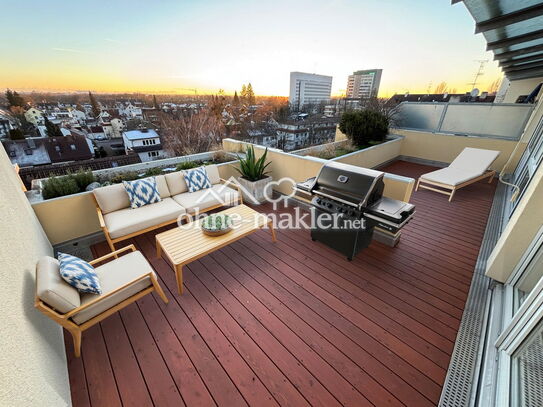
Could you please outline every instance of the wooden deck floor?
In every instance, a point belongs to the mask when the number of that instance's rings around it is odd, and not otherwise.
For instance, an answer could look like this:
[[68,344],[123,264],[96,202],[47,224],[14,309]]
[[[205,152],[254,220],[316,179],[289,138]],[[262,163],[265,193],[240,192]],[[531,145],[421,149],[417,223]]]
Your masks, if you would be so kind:
[[[132,240],[153,265],[170,300],[167,306],[156,295],[149,295],[84,333],[81,359],[73,358],[71,337],[65,336],[73,406],[171,406],[220,405],[229,407],[246,405],[335,406],[430,406],[438,403],[497,181],[491,185],[479,183],[460,190],[451,204],[445,196],[427,191],[415,192],[411,201],[418,207],[416,217],[405,229],[399,246],[393,249],[375,242],[351,262],[322,244],[311,241],[308,231],[292,230],[278,231],[278,242],[272,245],[268,231],[260,231],[185,267],[185,294],[177,296],[174,272],[164,260],[155,258],[154,233],[141,236]],[[384,170],[413,178],[433,168],[405,162],[395,162]],[[108,251],[105,243],[92,247],[96,257]]]

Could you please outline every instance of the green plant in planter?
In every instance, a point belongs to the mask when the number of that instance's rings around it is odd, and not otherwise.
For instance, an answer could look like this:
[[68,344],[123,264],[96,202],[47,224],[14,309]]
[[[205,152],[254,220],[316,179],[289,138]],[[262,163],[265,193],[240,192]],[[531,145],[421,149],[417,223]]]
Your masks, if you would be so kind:
[[339,129],[350,139],[353,144],[360,148],[364,148],[370,145],[374,141],[383,141],[388,133],[389,119],[383,114],[374,110],[367,110],[347,112],[342,115],[339,125]]
[[122,173],[121,173],[114,176],[109,181],[113,184],[122,183],[122,181],[130,181],[138,179],[138,173],[134,171],[130,171]]
[[246,152],[245,158],[238,156],[240,168],[234,167],[241,175],[245,179],[253,182],[258,181],[266,177],[268,173],[266,169],[271,162],[266,163],[267,152],[268,152],[267,148],[262,156],[257,160],[254,151],[254,146],[250,145]]
[[73,177],[69,176],[63,176],[61,177],[52,177],[45,181],[43,187],[42,191],[42,195],[44,199],[50,199],[67,195],[75,194],[81,192],[76,181]]
[[180,163],[176,166],[176,170],[179,171],[183,170],[187,170],[198,167],[199,165],[199,164],[193,161],[185,161]]
[[147,169],[145,173],[145,177],[155,176],[160,175],[164,172],[163,171],[161,168],[156,167],[152,167],[152,168]]
[[78,172],[70,174],[67,176],[74,179],[80,191],[81,192],[85,191],[87,186],[92,183],[96,181],[96,180],[92,172],[93,171],[85,171],[81,168]]

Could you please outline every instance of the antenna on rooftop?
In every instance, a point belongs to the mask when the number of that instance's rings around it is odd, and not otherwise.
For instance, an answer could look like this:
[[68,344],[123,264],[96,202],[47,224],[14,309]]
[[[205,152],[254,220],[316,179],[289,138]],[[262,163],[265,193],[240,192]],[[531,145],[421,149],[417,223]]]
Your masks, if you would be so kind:
[[487,59],[483,60],[475,60],[475,62],[479,62],[479,66],[476,72],[474,79],[474,81],[467,84],[472,86],[472,92],[476,87],[476,85],[480,76],[484,75],[484,68],[486,64],[489,60]]

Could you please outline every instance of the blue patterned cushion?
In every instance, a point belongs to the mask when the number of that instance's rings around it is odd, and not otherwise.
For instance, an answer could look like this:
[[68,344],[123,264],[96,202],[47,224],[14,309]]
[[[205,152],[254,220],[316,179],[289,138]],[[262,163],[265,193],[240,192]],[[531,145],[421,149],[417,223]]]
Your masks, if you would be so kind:
[[203,167],[199,167],[194,169],[183,171],[183,175],[188,188],[188,192],[194,192],[198,191],[202,189],[211,188],[211,182],[208,176],[206,169]]
[[132,181],[122,181],[127,192],[133,209],[141,207],[150,204],[160,202],[161,198],[158,191],[155,177],[150,177]]
[[93,266],[87,262],[77,257],[67,254],[58,252],[58,258],[60,265],[60,273],[62,278],[81,293],[87,293],[100,294],[102,293],[98,277]]

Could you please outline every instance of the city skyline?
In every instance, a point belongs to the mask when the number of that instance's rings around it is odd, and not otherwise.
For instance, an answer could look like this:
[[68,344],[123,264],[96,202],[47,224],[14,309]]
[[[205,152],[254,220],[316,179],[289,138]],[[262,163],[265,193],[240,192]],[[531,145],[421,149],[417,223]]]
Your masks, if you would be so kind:
[[[332,76],[332,96],[339,96],[345,92],[348,75],[357,70],[381,67],[383,74],[379,96],[386,97],[396,93],[422,93],[435,88],[443,81],[459,92],[470,90],[480,58],[489,60],[478,87],[485,90],[501,75],[490,53],[485,52],[485,41],[481,35],[473,36],[473,21],[464,7],[451,7],[450,2],[421,1],[417,8],[398,0],[357,2],[346,0],[330,2],[301,1],[291,4],[281,1],[264,5],[238,0],[227,3],[217,1],[195,2],[179,2],[167,1],[156,4],[122,1],[113,3],[63,4],[60,8],[33,1],[18,4],[11,2],[3,6],[6,22],[0,30],[9,40],[0,44],[3,60],[0,66],[0,87],[28,91],[92,91],[100,93],[134,92],[171,94],[215,93],[220,89],[231,95],[244,83],[251,82],[257,95],[288,96],[289,72],[299,71]],[[12,35],[19,30],[25,35]]]

